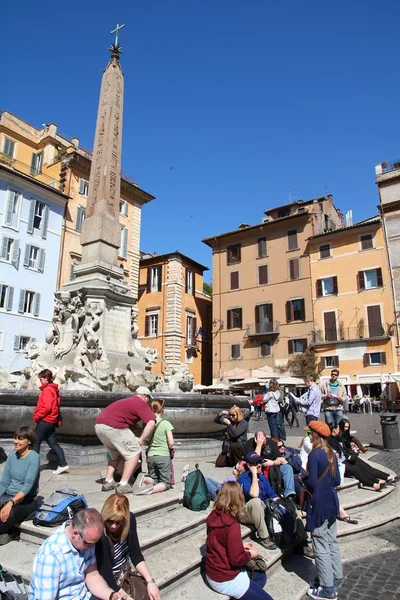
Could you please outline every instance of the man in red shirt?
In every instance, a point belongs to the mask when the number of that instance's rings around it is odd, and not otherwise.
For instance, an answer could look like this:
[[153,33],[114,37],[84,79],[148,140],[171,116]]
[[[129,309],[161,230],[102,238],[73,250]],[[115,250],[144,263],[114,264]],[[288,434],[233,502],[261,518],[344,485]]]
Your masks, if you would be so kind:
[[[132,493],[134,487],[129,484],[129,479],[138,467],[141,451],[141,446],[154,430],[156,422],[156,417],[147,403],[151,397],[151,391],[143,385],[137,388],[135,396],[115,401],[100,412],[95,423],[95,430],[96,434],[107,450],[109,456],[105,482],[102,487],[102,491],[109,491],[115,488],[120,494]],[[114,474],[122,456],[124,464],[121,480],[118,485],[114,479]],[[138,439],[131,430],[140,419],[146,425]]]

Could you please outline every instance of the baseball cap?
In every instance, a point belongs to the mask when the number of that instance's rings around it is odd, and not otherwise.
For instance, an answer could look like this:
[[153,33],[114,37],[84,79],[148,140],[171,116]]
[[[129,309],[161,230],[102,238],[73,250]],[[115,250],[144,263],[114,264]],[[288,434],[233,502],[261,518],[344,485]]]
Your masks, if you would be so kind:
[[263,460],[260,455],[254,452],[253,452],[246,454],[245,459],[247,464],[255,465],[259,464],[263,462]]
[[146,395],[152,397],[151,391],[147,387],[143,386],[139,386],[136,390],[135,394]]

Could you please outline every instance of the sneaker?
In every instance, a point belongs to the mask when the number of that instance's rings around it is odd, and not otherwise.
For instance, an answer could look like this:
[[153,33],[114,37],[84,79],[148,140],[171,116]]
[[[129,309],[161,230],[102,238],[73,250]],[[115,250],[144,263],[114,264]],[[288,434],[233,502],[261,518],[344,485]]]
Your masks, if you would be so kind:
[[8,544],[10,542],[16,538],[18,534],[18,531],[16,530],[11,530],[8,532],[0,535],[0,546]]
[[58,466],[56,470],[52,472],[54,473],[52,474],[58,475],[63,473],[69,471],[69,466],[67,465],[63,466]]
[[265,548],[269,550],[273,550],[277,548],[277,546],[268,538],[263,538],[265,539],[260,538],[256,541]]
[[109,481],[106,481],[102,486],[102,491],[109,491],[113,490],[117,487],[118,483],[113,480]]
[[187,464],[183,467],[183,471],[181,481],[184,482],[185,482],[188,475],[190,471],[190,466],[191,465]]
[[317,588],[311,588],[307,591],[307,595],[312,598],[317,599],[323,599],[336,600],[338,596],[338,595],[337,591],[331,591],[333,590],[329,588],[325,588],[319,587]]
[[116,486],[116,490],[118,494],[123,494],[132,493],[133,491],[133,487],[131,484],[127,483],[123,485],[118,485]]

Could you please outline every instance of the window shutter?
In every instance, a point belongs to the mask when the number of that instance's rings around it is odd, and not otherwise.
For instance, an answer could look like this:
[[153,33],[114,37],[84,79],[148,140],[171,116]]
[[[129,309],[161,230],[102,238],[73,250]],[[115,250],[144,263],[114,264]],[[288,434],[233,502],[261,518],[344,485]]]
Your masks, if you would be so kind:
[[145,337],[148,337],[150,334],[150,316],[146,316],[145,319]]
[[81,232],[84,218],[85,211],[84,210],[81,206],[78,206],[77,210],[76,221],[76,231]]
[[34,215],[36,202],[35,199],[31,199],[30,202],[29,215],[28,220],[27,231],[29,234],[33,234],[34,226]]
[[23,265],[25,267],[29,267],[29,262],[30,250],[31,246],[30,244],[26,244],[25,249]]
[[292,250],[297,249],[298,245],[297,240],[297,230],[290,230],[292,231],[288,231],[288,250]]
[[268,283],[268,266],[266,265],[264,265],[259,267],[259,284],[262,285],[267,285]]
[[242,308],[238,309],[239,313],[238,311],[239,319],[239,328],[242,329]]
[[197,322],[197,321],[198,320],[194,317],[191,322],[191,345],[195,345],[196,343]]
[[239,289],[239,272],[237,271],[230,273],[230,288],[231,290],[235,290]]
[[319,278],[316,282],[316,293],[317,297],[322,297],[323,293],[322,292],[322,280],[320,279]]
[[35,175],[37,174],[36,169],[36,154],[34,153],[32,153],[30,171],[31,175]]
[[39,316],[40,308],[40,301],[41,297],[40,293],[35,293],[34,299],[34,303],[33,312],[34,316]]
[[24,312],[25,294],[26,293],[24,289],[21,289],[20,292],[19,304],[18,308],[18,312],[22,313]]
[[149,267],[147,269],[147,284],[146,282],[147,293],[150,293],[151,291],[151,275],[152,269],[153,268]]
[[79,184],[79,192],[81,195],[85,195],[85,181],[81,178],[80,177]]
[[159,266],[157,267],[158,271],[158,291],[161,291],[162,287],[162,279],[161,281],[162,275],[162,266]]
[[44,269],[45,259],[45,250],[42,248],[39,249],[38,269],[39,272],[43,273]]
[[13,243],[12,250],[12,254],[11,261],[14,267],[18,270],[19,266],[20,248],[20,241],[19,239],[15,239]]
[[361,271],[359,273],[358,271],[357,278],[358,290],[361,291],[365,289],[365,282],[364,273],[365,272]]
[[42,228],[41,237],[46,240],[47,235],[48,226],[49,218],[49,206],[45,205],[43,213],[42,221],[42,225],[41,230]]
[[293,354],[293,340],[288,340],[288,354]]
[[14,351],[18,351],[19,350],[20,342],[20,336],[16,335],[14,338]]
[[120,255],[121,257],[126,259],[127,257],[128,237],[128,229],[126,228],[122,228],[121,233],[121,242]]
[[377,268],[376,271],[377,285],[378,287],[382,287],[383,285],[382,270],[381,268]]
[[333,294],[337,295],[338,293],[338,280],[337,276],[334,276],[333,279]]
[[159,314],[155,315],[155,335],[158,336],[158,315]]
[[287,322],[291,322],[293,320],[292,315],[292,305],[291,301],[287,301],[286,304],[286,320]]
[[74,271],[74,265],[75,267],[74,263],[71,263],[70,268],[70,280],[73,280],[75,278]]
[[7,291],[6,306],[6,310],[8,311],[12,311],[13,304],[14,288],[9,286],[8,287]]
[[232,310],[228,310],[227,313],[227,329],[231,329],[232,327]]
[[370,365],[370,358],[368,353],[364,353],[363,358],[363,366],[366,367]]
[[12,224],[13,207],[14,203],[14,198],[16,194],[16,192],[9,190],[8,194],[8,198],[5,213],[5,219],[4,224],[7,225],[11,226]]
[[188,293],[188,270],[186,267],[185,272],[185,293]]
[[295,258],[297,259],[291,259],[289,262],[289,275],[291,280],[295,280],[299,278],[299,259]]
[[1,256],[2,258],[6,258],[7,253],[8,239],[7,237],[3,235],[2,239],[1,252]]
[[195,271],[192,271],[192,295],[195,296],[196,290],[196,278]]
[[332,366],[336,368],[340,367],[339,366],[339,356],[336,355],[332,357]]
[[261,319],[261,309],[260,305],[256,305],[255,308],[255,323],[256,325],[260,325]]
[[386,353],[384,352],[379,353],[381,354],[381,363],[382,365],[386,365]]
[[300,320],[304,321],[306,320],[305,311],[305,300],[303,299],[300,300],[301,306],[301,315]]

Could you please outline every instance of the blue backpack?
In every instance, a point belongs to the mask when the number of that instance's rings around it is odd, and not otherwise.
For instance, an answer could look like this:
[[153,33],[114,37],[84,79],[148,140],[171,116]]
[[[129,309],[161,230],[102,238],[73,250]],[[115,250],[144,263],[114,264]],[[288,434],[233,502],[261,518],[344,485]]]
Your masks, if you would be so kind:
[[57,490],[46,499],[43,502],[40,508],[35,514],[33,520],[33,524],[37,526],[56,527],[73,518],[76,513],[88,507],[86,499],[81,493],[76,490],[68,488]]

